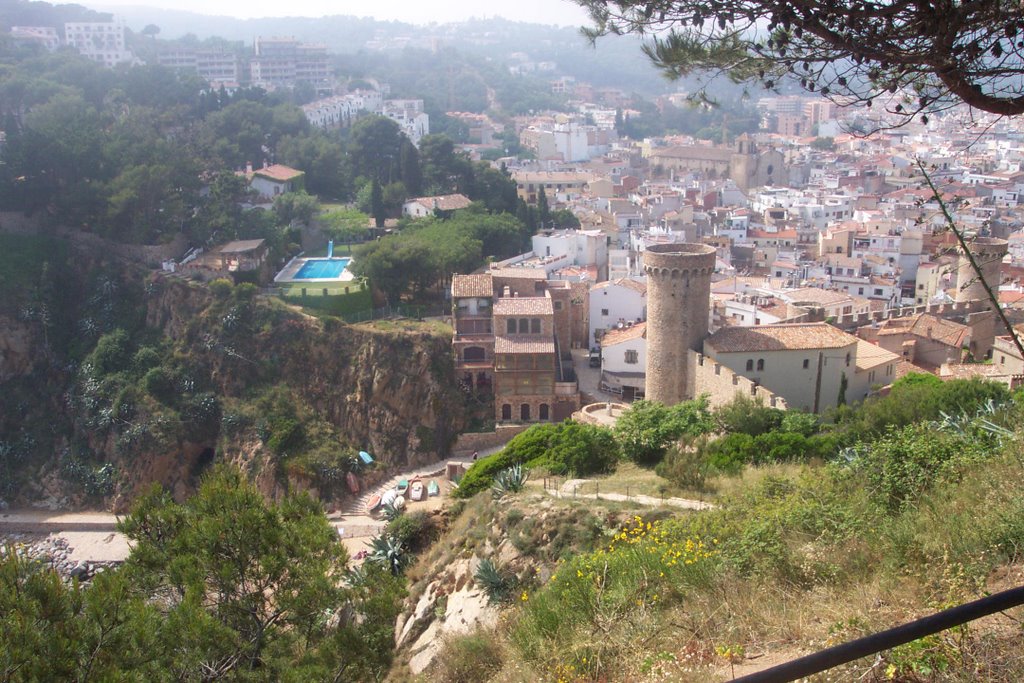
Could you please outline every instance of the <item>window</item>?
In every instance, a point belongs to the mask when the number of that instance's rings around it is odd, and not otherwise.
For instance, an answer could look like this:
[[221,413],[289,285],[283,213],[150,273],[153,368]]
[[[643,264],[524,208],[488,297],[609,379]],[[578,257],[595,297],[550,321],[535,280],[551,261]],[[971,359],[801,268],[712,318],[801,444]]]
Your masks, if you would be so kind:
[[465,361],[481,361],[485,360],[485,349],[481,347],[467,347],[464,351],[463,357]]
[[529,319],[523,318],[519,320],[519,334],[529,334]]
[[847,352],[845,359],[845,363],[846,367],[849,367],[851,363],[851,354]]
[[757,364],[757,370],[759,371],[763,371],[765,366],[764,359],[758,359]]
[[1001,355],[1000,360],[1000,365],[1005,364],[1005,355]]
[[635,350],[625,350],[625,362],[628,364],[638,364],[638,352]]
[[863,287],[859,287],[858,289],[858,293],[859,295],[863,295],[864,293],[864,289]]
[[803,369],[808,369],[810,360],[808,359],[804,359],[802,365]]
[[512,406],[509,404],[502,404],[502,420],[512,420]]
[[880,288],[875,288],[874,290],[874,294],[875,296],[879,296],[883,295],[883,290]]
[[549,414],[549,408],[548,404],[541,404],[539,407],[539,420],[543,421],[547,421],[550,419]]
[[531,318],[530,321],[530,332],[533,334],[541,334],[541,322],[539,318]]
[[507,319],[507,334],[515,334],[517,329],[516,326],[516,319]]
[[553,302],[554,310],[562,310],[562,301],[555,301]]
[[609,309],[601,309],[601,315],[604,316],[608,316],[609,314]]
[[746,362],[745,368],[748,372],[753,370],[753,360],[749,358]]
[[530,405],[524,402],[521,406],[520,414],[521,412],[520,419],[523,421],[530,421]]

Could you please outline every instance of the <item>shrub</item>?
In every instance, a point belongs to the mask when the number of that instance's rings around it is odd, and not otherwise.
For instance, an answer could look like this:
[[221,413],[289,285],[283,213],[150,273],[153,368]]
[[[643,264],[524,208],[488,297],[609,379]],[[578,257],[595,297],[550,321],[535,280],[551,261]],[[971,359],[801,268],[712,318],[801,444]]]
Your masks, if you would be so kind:
[[146,346],[139,349],[135,354],[132,361],[133,370],[138,373],[143,374],[149,370],[162,364],[162,356],[155,348]]
[[252,300],[259,290],[256,284],[249,282],[243,282],[236,285],[234,289],[234,296],[237,301],[248,301]]
[[295,419],[288,417],[279,417],[271,421],[269,428],[270,433],[266,443],[267,447],[274,453],[278,455],[285,454],[289,451],[293,451],[301,446],[305,438],[301,424]]
[[556,474],[571,474],[582,475],[613,470],[618,457],[618,446],[609,430],[591,425],[584,425],[568,420],[558,424],[536,425],[513,438],[500,453],[475,462],[460,481],[454,495],[459,498],[468,498],[489,487],[500,472],[518,464],[534,467],[543,467]]
[[499,639],[492,634],[481,632],[475,632],[467,635],[457,636],[445,641],[441,651],[435,659],[437,667],[430,679],[440,683],[476,683],[489,680],[502,668],[503,654]]
[[852,464],[854,470],[863,476],[878,501],[892,510],[900,509],[915,500],[937,480],[958,475],[960,466],[984,457],[987,451],[971,439],[937,429],[931,424],[916,424],[893,430],[871,444],[863,447]]
[[528,464],[535,467],[544,467],[554,474],[584,476],[595,473],[605,473],[613,470],[619,457],[619,448],[610,430],[598,426],[566,421],[555,426],[544,455],[529,460]]
[[807,437],[817,434],[820,429],[821,423],[817,415],[810,413],[792,410],[785,412],[782,418],[780,426],[781,431],[797,433]]
[[697,437],[711,432],[714,426],[709,409],[709,402],[705,395],[698,399],[684,402],[668,407],[656,402],[637,401],[617,421],[614,433],[625,457],[640,464],[653,465],[661,460],[672,443],[684,437]]
[[705,442],[700,442],[695,448],[685,447],[678,447],[671,449],[663,460],[656,466],[655,471],[657,475],[670,481],[683,488],[703,492],[707,491],[707,475],[710,468],[708,461],[704,456]]
[[398,541],[403,546],[408,548],[410,552],[418,552],[428,546],[432,540],[436,531],[431,518],[428,514],[422,511],[416,511],[409,514],[400,515],[389,522],[385,530],[386,534]]
[[231,280],[223,278],[219,278],[209,282],[209,288],[214,297],[220,300],[225,300],[230,296],[234,287],[233,283]]
[[89,360],[98,376],[104,376],[125,369],[128,365],[130,359],[129,348],[130,341],[127,333],[122,329],[117,329],[100,337],[93,351],[90,355]]
[[785,415],[784,411],[765,406],[760,398],[752,398],[738,393],[732,401],[717,408],[714,412],[714,417],[721,431],[728,433],[739,433],[756,436],[778,429],[782,423]]
[[148,393],[162,403],[169,405],[173,404],[178,396],[178,382],[175,373],[162,366],[157,366],[147,371],[143,378],[143,386]]
[[752,462],[757,455],[754,437],[744,433],[732,433],[708,443],[704,450],[704,456],[709,466],[724,474],[733,475],[737,474],[742,470],[743,466]]

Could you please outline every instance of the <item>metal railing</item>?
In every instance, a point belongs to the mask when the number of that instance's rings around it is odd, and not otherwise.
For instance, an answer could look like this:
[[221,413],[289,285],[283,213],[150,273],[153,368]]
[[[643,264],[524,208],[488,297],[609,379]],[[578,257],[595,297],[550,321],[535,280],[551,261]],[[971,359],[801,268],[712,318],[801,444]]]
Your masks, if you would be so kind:
[[867,656],[891,649],[986,616],[1024,605],[1024,587],[1018,587],[930,615],[894,628],[848,642],[754,673],[733,679],[734,683],[785,683],[829,670]]

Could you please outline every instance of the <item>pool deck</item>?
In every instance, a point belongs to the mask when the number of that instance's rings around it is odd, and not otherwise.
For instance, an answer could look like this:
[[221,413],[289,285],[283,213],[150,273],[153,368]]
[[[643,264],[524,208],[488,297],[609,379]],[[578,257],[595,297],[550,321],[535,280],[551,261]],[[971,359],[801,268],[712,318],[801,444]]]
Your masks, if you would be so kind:
[[[307,278],[296,279],[295,276],[307,261],[312,260],[327,260],[326,257],[315,257],[297,256],[292,258],[280,272],[275,277],[273,281],[277,283],[300,284],[306,284],[349,282],[355,279],[347,266],[338,277],[313,279]],[[351,257],[346,256],[344,257],[336,257],[330,260],[348,260],[351,264]]]

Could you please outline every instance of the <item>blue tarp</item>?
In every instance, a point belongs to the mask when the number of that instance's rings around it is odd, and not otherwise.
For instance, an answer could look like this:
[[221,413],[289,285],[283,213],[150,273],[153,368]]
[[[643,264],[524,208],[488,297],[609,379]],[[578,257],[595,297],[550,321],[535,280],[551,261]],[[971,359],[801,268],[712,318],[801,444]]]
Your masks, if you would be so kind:
[[372,456],[368,452],[364,451],[360,451],[358,454],[359,456],[365,464],[371,464],[374,460]]

